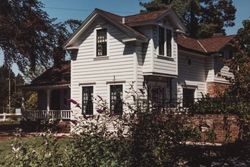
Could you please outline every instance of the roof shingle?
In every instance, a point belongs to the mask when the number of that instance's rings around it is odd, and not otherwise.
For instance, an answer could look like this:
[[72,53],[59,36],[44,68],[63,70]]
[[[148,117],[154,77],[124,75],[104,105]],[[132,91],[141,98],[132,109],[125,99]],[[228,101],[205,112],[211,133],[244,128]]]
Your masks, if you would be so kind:
[[70,61],[64,61],[66,62],[62,62],[60,65],[56,66],[50,68],[44,72],[39,76],[32,81],[30,85],[31,86],[52,85],[69,84],[70,82]]
[[196,39],[188,37],[182,34],[178,34],[180,35],[177,35],[177,41],[178,45],[184,48],[199,52],[204,53],[211,53],[218,52],[226,45],[230,42],[232,41],[235,36],[234,35],[226,36],[215,36],[208,38],[200,39]]

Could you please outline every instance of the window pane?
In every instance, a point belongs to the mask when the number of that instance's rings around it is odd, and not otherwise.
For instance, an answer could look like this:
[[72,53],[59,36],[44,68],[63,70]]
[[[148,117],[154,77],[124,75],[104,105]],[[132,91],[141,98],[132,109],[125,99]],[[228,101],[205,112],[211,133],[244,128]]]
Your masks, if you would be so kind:
[[122,114],[123,110],[122,95],[123,97],[122,85],[111,85],[110,88],[110,106],[111,112],[118,115],[118,114]]
[[107,55],[107,29],[99,29],[101,30],[97,30],[97,56],[103,56]]
[[167,92],[166,91],[166,87],[162,87],[158,86],[160,87],[155,87],[151,89],[151,95],[150,99],[151,99],[153,105],[159,107],[163,107],[166,101]]
[[88,115],[92,115],[93,113],[93,86],[88,86],[90,87],[83,87],[82,90],[82,113]]
[[164,55],[164,47],[165,37],[164,28],[160,27],[159,28],[159,55]]
[[166,47],[167,52],[167,56],[171,57],[172,55],[172,47],[171,43],[172,39],[172,31],[167,29],[167,43],[166,45],[167,49]]
[[183,107],[190,107],[193,103],[194,105],[194,97],[195,89],[188,89],[184,88],[183,91]]

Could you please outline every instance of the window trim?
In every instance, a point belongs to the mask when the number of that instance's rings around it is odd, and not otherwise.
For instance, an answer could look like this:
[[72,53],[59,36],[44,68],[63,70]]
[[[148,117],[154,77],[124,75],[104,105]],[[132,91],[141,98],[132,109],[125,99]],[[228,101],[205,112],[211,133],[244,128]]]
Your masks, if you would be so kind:
[[197,88],[192,86],[184,86],[186,87],[182,87],[182,107],[186,107],[188,106],[184,106],[184,89],[193,90],[194,92],[193,98],[193,102],[197,101],[196,100],[196,96]]
[[[158,41],[156,42],[158,42],[157,47],[157,53],[158,57],[162,57],[173,58],[173,29],[169,27],[165,26],[158,26],[157,31],[157,37]],[[160,28],[163,28],[164,30],[164,45],[163,49],[165,50],[163,50],[164,54],[163,55],[158,52],[160,52],[159,48],[160,49],[159,45],[160,43]],[[171,44],[170,47],[171,45],[170,57],[168,54],[167,47],[168,47],[167,43],[167,39],[168,39],[167,35],[168,29],[171,33],[171,38],[170,40]]]
[[[124,84],[119,82],[117,83],[107,84],[108,88],[108,101],[111,114],[114,114],[112,111],[111,108],[111,86],[115,86],[120,85],[122,86],[122,101],[124,98]],[[118,114],[115,114],[116,115],[122,115],[124,111],[124,106],[122,102],[122,112]]]
[[[93,96],[92,95],[93,111],[92,111],[92,114],[90,114],[90,115],[94,115],[96,113],[94,112],[95,111],[94,94],[95,94],[95,86],[94,85],[86,84],[86,85],[82,85],[82,86],[80,86],[80,89],[81,89],[81,106],[82,108],[81,108],[81,113],[83,113],[83,89],[84,87],[92,87],[93,90],[93,93],[92,94],[93,94]],[[89,114],[86,114],[86,115],[89,115]],[[85,113],[86,113],[86,110]]]
[[[95,29],[95,36],[94,40],[95,38],[94,50],[95,54],[94,52],[95,58],[99,58],[106,57],[109,55],[109,50],[108,52],[109,45],[108,47],[109,37],[108,28],[106,27],[99,27]],[[98,35],[97,37],[97,32],[100,30],[106,30],[106,55],[98,55],[97,48],[98,48],[97,45],[98,44],[97,41],[98,43],[97,39]]]

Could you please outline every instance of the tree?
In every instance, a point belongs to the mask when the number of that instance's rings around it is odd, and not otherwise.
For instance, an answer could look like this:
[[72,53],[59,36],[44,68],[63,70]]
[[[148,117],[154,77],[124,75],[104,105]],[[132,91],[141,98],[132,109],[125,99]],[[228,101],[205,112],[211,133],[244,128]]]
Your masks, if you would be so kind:
[[[80,22],[72,20],[64,23],[55,23],[56,19],[51,19],[48,15],[43,9],[43,4],[38,0],[1,0],[0,7],[0,47],[3,52],[5,64],[9,66],[15,62],[18,66],[21,72],[28,71],[34,71],[37,64],[42,67],[46,68],[50,66],[55,62],[61,59],[65,55],[65,51],[62,50],[62,44],[68,37],[70,33],[70,28],[74,28],[80,25]],[[70,25],[69,28],[66,26]]]
[[51,48],[53,48],[53,34],[55,33],[53,27],[53,20],[48,17],[48,14],[41,9],[43,6],[39,1],[35,0],[18,0],[14,1],[6,0],[2,0],[0,4],[0,47],[3,51],[5,63],[9,65],[15,62],[19,67],[21,71],[24,71],[25,67],[30,67],[33,69],[35,68],[35,64],[40,64],[46,67],[49,66],[50,61],[51,57]]
[[[58,23],[55,27],[56,31],[55,40],[53,51],[53,56],[54,64],[60,64],[60,62],[64,60],[67,53],[63,47],[63,46],[66,41],[70,36],[81,24],[81,22],[77,20],[70,19],[62,23]],[[70,56],[71,56],[74,54],[71,52],[69,52]]]
[[236,45],[238,49],[238,53],[234,57],[230,63],[230,68],[231,68],[233,72],[235,77],[233,81],[232,90],[237,96],[244,98],[248,100],[249,100],[250,96],[250,20],[247,20],[243,21],[243,27],[239,29],[236,38]]
[[191,37],[207,37],[211,36],[215,33],[221,33],[225,34],[225,27],[234,26],[235,15],[236,9],[233,5],[232,0],[184,0],[186,1],[180,0],[153,0],[149,2],[140,2],[140,5],[145,8],[145,12],[166,9],[169,4],[177,13],[184,22],[189,32]]
[[[11,108],[15,107],[16,108],[20,108],[21,106],[21,100],[22,94],[20,88],[19,90],[19,86],[24,84],[24,82],[23,78],[19,73],[16,77],[12,70],[5,66],[1,66],[3,67],[0,67],[0,100],[1,98],[0,105],[0,111],[5,112],[3,111],[8,111],[9,100],[9,96],[10,96],[11,104]],[[9,87],[9,83],[10,85],[10,90]],[[9,81],[10,78],[10,83]]]

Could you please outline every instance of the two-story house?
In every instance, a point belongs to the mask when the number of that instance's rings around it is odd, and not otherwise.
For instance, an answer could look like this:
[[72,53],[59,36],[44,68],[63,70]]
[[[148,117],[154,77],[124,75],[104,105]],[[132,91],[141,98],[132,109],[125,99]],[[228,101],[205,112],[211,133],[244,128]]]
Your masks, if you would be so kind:
[[[147,89],[150,100],[156,103],[172,102],[177,100],[181,101],[183,106],[193,102],[197,98],[201,98],[203,94],[208,94],[215,96],[217,92],[223,90],[229,83],[226,78],[233,77],[228,68],[223,62],[223,58],[230,58],[233,48],[231,43],[233,42],[233,36],[216,36],[206,39],[195,39],[188,37],[185,26],[173,10],[169,8],[165,10],[128,16],[121,16],[108,12],[96,8],[86,19],[79,28],[68,40],[65,45],[65,49],[78,51],[76,57],[71,60],[70,77],[70,98],[80,103],[83,108],[74,111],[78,113],[95,114],[97,106],[94,101],[95,97],[99,96],[106,100],[112,112],[118,114],[123,113],[123,107],[122,102],[128,89],[133,84],[135,90]],[[50,109],[51,96],[47,94],[47,100],[43,100],[48,104],[42,105]]]

